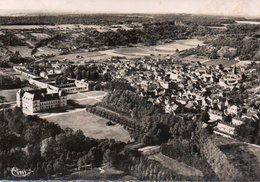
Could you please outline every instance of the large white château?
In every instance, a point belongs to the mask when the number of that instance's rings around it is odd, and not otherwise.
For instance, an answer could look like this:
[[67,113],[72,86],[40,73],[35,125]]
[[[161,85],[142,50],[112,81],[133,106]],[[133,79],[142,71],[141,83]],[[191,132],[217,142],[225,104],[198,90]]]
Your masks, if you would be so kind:
[[56,92],[45,89],[34,90],[30,90],[20,89],[17,93],[16,98],[17,102],[17,106],[21,108],[24,113],[30,114],[40,112],[46,110],[57,108],[61,108],[62,107],[67,106],[67,96],[65,92],[60,90]]

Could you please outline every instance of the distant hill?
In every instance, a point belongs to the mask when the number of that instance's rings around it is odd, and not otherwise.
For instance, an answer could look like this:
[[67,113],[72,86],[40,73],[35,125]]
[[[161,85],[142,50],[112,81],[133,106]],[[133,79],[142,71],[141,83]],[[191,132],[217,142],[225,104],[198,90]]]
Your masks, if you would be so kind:
[[[260,18],[260,1],[258,0],[188,0],[145,0],[135,1],[126,0],[122,1],[114,0],[109,1],[109,3],[105,3],[101,0],[89,1],[91,0],[79,0],[75,1],[69,0],[65,1],[61,0],[55,0],[55,3],[47,3],[52,0],[39,2],[27,3],[28,4],[23,3],[18,0],[13,0],[9,2],[0,3],[0,15],[12,15],[16,16],[27,15],[52,14],[94,14],[105,13],[109,14],[118,13],[126,13],[124,14],[139,13],[153,14],[162,13],[185,13],[213,15],[235,16],[256,17]],[[17,1],[17,3],[13,2]]]

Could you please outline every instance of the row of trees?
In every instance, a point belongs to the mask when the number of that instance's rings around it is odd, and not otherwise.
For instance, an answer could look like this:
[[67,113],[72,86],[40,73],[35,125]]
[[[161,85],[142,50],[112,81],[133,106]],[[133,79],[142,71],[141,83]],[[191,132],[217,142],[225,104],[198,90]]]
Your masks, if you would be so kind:
[[69,66],[62,71],[64,72],[62,72],[65,77],[74,78],[79,79],[77,80],[84,79],[91,81],[102,81],[107,82],[112,80],[111,74],[109,73],[107,73],[103,74],[101,69],[97,66],[79,65],[81,66]]

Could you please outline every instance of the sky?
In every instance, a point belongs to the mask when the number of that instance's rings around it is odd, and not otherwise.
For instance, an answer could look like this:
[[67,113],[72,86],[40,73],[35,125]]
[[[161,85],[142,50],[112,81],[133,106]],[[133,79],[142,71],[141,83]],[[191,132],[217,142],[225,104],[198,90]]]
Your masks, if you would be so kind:
[[42,12],[45,10],[56,12],[74,12],[99,13],[105,12],[106,13],[183,13],[206,14],[228,15],[251,16],[255,16],[260,17],[260,0],[0,0],[0,14],[8,12],[10,13],[15,12],[28,12],[32,11],[37,12]]

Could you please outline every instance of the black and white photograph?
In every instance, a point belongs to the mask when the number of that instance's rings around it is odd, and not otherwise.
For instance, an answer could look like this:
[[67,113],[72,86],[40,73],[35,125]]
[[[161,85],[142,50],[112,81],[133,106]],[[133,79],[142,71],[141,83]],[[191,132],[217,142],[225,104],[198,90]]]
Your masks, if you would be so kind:
[[0,0],[0,181],[154,181],[243,182],[260,181],[260,0]]

